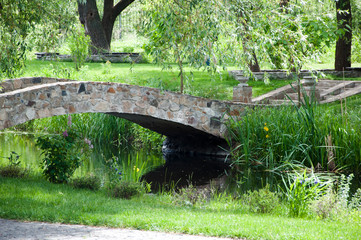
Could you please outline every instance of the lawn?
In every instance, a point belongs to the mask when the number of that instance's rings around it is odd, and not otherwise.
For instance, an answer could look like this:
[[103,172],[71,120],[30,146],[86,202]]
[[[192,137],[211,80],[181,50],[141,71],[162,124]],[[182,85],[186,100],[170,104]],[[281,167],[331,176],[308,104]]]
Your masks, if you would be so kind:
[[[179,91],[180,87],[180,82],[176,65],[172,64],[168,65],[172,68],[166,68],[157,65],[144,63],[139,64],[117,63],[106,64],[104,63],[86,63],[84,67],[79,71],[74,70],[74,64],[70,62],[55,62],[32,60],[28,60],[25,71],[21,74],[21,77],[33,77],[38,76],[68,78],[83,81],[95,81],[116,82],[144,86],[159,88],[164,90]],[[185,93],[208,98],[223,100],[231,100],[233,95],[233,87],[237,85],[238,81],[234,80],[229,76],[227,71],[223,71],[219,74],[211,74],[206,71],[190,69],[186,68],[188,79],[185,84]],[[267,85],[262,81],[250,81],[249,85],[253,87],[253,96],[255,97],[282,86],[286,85],[291,81],[281,81],[273,80]]]
[[246,211],[239,202],[221,197],[208,203],[194,206],[175,205],[169,195],[163,194],[158,195],[150,194],[128,200],[114,199],[109,197],[104,191],[94,192],[86,190],[75,190],[67,185],[56,185],[36,178],[20,179],[0,178],[0,218],[19,219],[30,221],[40,221],[128,228],[157,231],[196,234],[211,236],[234,237],[252,239],[359,239],[361,230],[361,219],[350,220],[346,219],[335,221],[285,217],[280,214],[252,214]]

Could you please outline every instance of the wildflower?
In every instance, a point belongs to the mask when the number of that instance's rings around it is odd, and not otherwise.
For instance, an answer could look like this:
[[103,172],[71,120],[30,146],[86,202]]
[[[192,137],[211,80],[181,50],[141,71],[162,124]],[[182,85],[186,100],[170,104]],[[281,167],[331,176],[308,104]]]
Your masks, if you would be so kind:
[[268,123],[264,123],[265,127],[267,124]]
[[68,134],[66,129],[63,133],[64,138],[65,137],[68,137]]
[[115,171],[118,171],[117,167],[116,169],[115,167]]
[[139,167],[138,169],[135,165],[133,169],[133,170],[137,172],[139,172]]
[[119,172],[118,174],[121,175],[123,173]]
[[266,126],[265,125],[264,129],[267,133],[269,130],[270,129]]
[[267,133],[266,138],[269,138],[269,135]]

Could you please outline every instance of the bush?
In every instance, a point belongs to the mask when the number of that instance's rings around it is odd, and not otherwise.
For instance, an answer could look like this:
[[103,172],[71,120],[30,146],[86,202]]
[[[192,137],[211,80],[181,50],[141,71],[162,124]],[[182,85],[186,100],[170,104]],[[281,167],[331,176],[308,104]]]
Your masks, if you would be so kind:
[[193,206],[194,205],[198,203],[203,203],[210,199],[213,189],[201,188],[197,188],[192,185],[187,186],[189,187],[182,188],[178,191],[174,191],[172,198],[172,202],[177,205]]
[[20,164],[20,159],[19,161],[20,156],[16,152],[12,151],[9,157],[2,157],[8,159],[9,163],[8,165],[0,168],[0,176],[5,177],[17,178],[21,178],[25,176],[25,171],[19,166]]
[[279,204],[279,198],[277,193],[270,191],[268,183],[264,188],[257,190],[253,191],[249,191],[242,197],[244,202],[249,206],[250,211],[254,212],[255,213],[269,213],[273,211]]
[[48,181],[55,183],[63,183],[67,182],[74,172],[81,164],[81,157],[85,154],[85,150],[89,150],[93,148],[93,146],[88,138],[82,139],[76,127],[77,126],[72,127],[72,120],[71,115],[68,116],[67,129],[61,134],[57,134],[41,136],[37,138],[37,145],[42,149],[42,153],[44,157],[42,161],[43,174]]
[[99,190],[101,186],[101,182],[100,178],[94,175],[90,175],[86,176],[73,179],[71,183],[71,184],[74,188],[85,189],[89,189],[94,191]]
[[20,167],[16,165],[7,165],[9,166],[1,167],[0,170],[0,176],[4,177],[15,178],[21,178],[25,176],[26,174],[26,172]]
[[132,182],[122,181],[111,188],[111,196],[117,198],[130,199],[135,196],[138,196],[146,192],[146,189],[143,183],[136,182]]
[[341,175],[339,179],[335,182],[337,186],[333,186],[329,188],[327,193],[324,195],[311,202],[310,207],[313,213],[315,213],[319,218],[324,219],[326,218],[347,219],[349,215],[355,212],[358,214],[357,211],[361,212],[361,188],[357,189],[357,190],[351,197],[350,191],[350,187],[353,174],[351,174],[347,177]]

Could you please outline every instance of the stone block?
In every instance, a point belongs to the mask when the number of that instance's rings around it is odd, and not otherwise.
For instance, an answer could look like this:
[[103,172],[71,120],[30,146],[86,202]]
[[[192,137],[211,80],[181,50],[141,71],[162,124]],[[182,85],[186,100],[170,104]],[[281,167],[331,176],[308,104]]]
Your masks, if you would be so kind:
[[252,87],[248,86],[235,86],[233,89],[233,101],[247,103],[251,103],[252,99]]

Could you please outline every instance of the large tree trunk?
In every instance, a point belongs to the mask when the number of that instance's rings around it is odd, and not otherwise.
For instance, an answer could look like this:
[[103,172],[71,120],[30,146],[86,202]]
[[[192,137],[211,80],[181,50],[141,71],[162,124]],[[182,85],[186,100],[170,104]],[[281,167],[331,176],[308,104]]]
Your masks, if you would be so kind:
[[120,0],[114,7],[114,0],[104,0],[104,7],[103,16],[101,20],[98,9],[96,4],[96,0],[87,0],[85,4],[78,1],[78,5],[79,19],[84,26],[86,34],[90,36],[92,43],[92,53],[96,54],[100,52],[109,52],[113,29],[115,21],[118,15],[135,0]]
[[[352,24],[351,5],[350,0],[336,0],[337,21],[337,25],[338,29],[343,29],[345,32],[345,34],[339,37],[336,43],[335,62],[335,70],[339,71],[343,71],[347,67],[351,67],[351,54],[352,34],[352,30],[351,26]],[[347,13],[344,12],[339,14],[339,10],[348,11]]]

